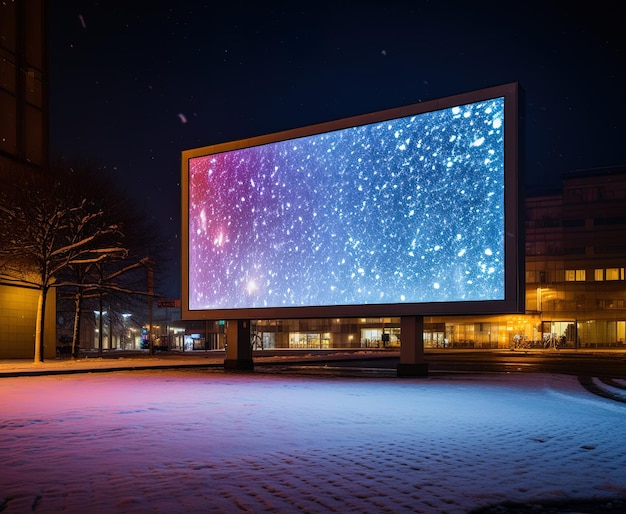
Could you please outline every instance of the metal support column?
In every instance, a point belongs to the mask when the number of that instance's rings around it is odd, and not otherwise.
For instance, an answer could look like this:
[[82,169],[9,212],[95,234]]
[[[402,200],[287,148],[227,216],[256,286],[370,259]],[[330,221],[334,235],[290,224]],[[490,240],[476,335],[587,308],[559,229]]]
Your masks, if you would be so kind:
[[228,320],[226,330],[226,340],[227,346],[224,364],[224,370],[252,371],[253,367],[250,324],[250,320]]
[[425,361],[424,354],[424,341],[423,337],[424,327],[424,316],[401,316],[401,334],[400,361],[397,367],[397,377],[405,377],[428,376],[428,365]]

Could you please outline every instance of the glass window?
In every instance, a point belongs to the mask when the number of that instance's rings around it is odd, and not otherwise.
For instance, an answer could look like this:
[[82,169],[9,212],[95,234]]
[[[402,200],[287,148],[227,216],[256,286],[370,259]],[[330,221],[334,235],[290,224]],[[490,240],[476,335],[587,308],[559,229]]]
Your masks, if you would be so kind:
[[0,90],[0,113],[3,113],[0,117],[0,150],[7,152],[13,155],[17,155],[17,104],[16,97]]
[[604,270],[602,269],[595,269],[594,278],[595,281],[603,281],[604,279]]
[[585,281],[586,279],[586,270],[565,270],[565,281]]
[[10,53],[0,47],[0,86],[9,92],[15,94],[16,90],[16,73],[15,58],[9,54]]
[[624,280],[624,268],[607,268],[606,271],[606,280]]
[[43,113],[39,110],[29,106],[27,106],[25,110],[25,143],[26,157],[29,161],[39,165],[43,164],[44,159],[43,150]]

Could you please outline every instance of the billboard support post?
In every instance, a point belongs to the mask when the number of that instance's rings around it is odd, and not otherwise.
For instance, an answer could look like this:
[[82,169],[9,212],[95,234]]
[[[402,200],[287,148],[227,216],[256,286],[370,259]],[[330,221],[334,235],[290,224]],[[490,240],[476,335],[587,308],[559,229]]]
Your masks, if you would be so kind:
[[405,377],[428,376],[428,365],[425,361],[424,354],[424,341],[423,337],[424,327],[424,316],[421,315],[417,316],[401,316],[401,338],[400,361],[397,367],[397,377]]
[[243,371],[249,371],[253,370],[253,366],[250,325],[250,320],[231,320],[227,322],[226,333],[226,339],[227,345],[224,366],[224,370]]

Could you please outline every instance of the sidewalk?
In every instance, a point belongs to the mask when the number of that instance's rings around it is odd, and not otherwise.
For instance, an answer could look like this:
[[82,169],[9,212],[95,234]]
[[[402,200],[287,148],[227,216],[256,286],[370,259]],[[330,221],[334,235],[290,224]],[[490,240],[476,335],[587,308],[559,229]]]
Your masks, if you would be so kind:
[[[28,359],[8,359],[0,360],[0,377],[17,376],[37,376],[59,374],[70,374],[90,372],[105,372],[142,369],[154,369],[208,367],[223,368],[225,355],[223,350],[212,351],[176,352],[160,352],[154,355],[135,352],[105,352],[101,358],[94,352],[93,356],[82,356],[78,359],[62,358],[51,359],[38,363]],[[254,352],[254,363],[260,365],[270,363],[274,364],[283,362],[292,364],[318,362],[331,362],[340,360],[363,359],[399,358],[400,350],[391,349],[320,350],[310,349],[287,350],[258,350]],[[586,357],[591,356],[626,358],[626,349],[563,349],[559,350],[549,349],[496,349],[492,350],[460,349],[426,349],[426,355],[432,356],[442,354],[493,353],[515,355],[540,355],[546,358],[556,357],[562,355]]]
[[[204,368],[208,367],[223,368],[225,355],[223,350],[187,353],[171,352],[161,352],[152,356],[147,353],[138,354],[107,352],[100,358],[96,356],[75,359],[65,358],[49,359],[43,362],[36,362],[25,359],[8,359],[0,360],[0,377],[35,376],[97,372],[106,372],[141,369],[194,368]],[[290,363],[346,360],[358,356],[359,359],[367,358],[394,357],[399,356],[399,352],[374,350],[362,351],[311,351],[303,350],[297,351],[267,351],[267,355],[255,351],[254,360],[255,364],[288,362]]]

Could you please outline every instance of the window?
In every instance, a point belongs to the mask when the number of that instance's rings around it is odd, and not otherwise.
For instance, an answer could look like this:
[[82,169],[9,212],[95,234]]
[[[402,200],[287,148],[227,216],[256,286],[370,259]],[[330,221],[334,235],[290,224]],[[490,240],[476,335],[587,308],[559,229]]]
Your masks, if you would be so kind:
[[599,194],[599,187],[588,187],[582,188],[574,188],[567,190],[565,196],[567,201],[572,203],[583,202],[592,202],[597,201]]
[[585,281],[586,279],[586,270],[566,270],[565,273],[565,281]]
[[541,241],[536,241],[533,247],[533,243],[527,243],[527,250],[526,254],[531,256],[534,255],[544,255],[546,252],[545,246],[545,242]]
[[624,280],[624,268],[607,268],[606,271],[606,280]]
[[564,249],[564,254],[567,255],[584,255],[585,253],[585,247],[570,247]]
[[607,254],[611,254],[626,253],[626,245],[611,245],[609,246],[598,246],[594,247],[594,251],[595,255]]
[[584,227],[585,225],[585,220],[583,219],[571,219],[567,220],[563,220],[563,227],[569,228],[578,227]]
[[597,281],[603,281],[604,279],[604,269],[595,269],[594,276],[594,280]]
[[596,309],[624,309],[624,299],[596,299]]
[[626,190],[622,189],[617,189],[613,188],[607,189],[603,189],[600,193],[600,199],[605,200],[623,200],[626,196]]
[[622,225],[626,224],[626,216],[620,216],[618,217],[610,217],[594,218],[594,226],[617,225]]

